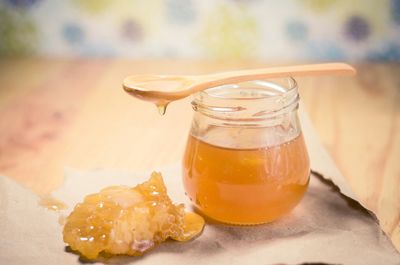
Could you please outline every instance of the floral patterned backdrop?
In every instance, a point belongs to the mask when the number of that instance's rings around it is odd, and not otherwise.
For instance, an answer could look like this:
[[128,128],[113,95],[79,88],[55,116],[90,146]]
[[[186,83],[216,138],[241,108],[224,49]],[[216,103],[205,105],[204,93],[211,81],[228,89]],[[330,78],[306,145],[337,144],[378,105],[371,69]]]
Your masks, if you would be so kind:
[[0,0],[0,55],[84,56],[105,57],[103,56],[138,58],[144,57],[201,58],[260,58],[270,60],[371,60],[400,61],[400,0],[196,0],[25,0]]

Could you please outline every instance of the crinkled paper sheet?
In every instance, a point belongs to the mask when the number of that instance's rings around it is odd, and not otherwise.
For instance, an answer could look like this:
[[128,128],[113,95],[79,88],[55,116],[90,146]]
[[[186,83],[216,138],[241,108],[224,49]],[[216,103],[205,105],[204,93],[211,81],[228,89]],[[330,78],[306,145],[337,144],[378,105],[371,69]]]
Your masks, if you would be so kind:
[[[332,264],[373,265],[382,264],[389,265],[400,264],[400,254],[395,250],[390,241],[382,232],[375,218],[356,201],[344,179],[319,142],[307,118],[302,115],[302,123],[311,158],[313,172],[309,189],[302,202],[292,213],[280,220],[270,224],[255,226],[231,226],[213,223],[207,223],[202,235],[192,241],[185,243],[169,241],[140,257],[116,257],[109,259],[100,259],[94,263],[126,264],[230,264],[298,264],[306,262],[322,262]],[[103,170],[85,172],[66,168],[66,181],[61,189],[55,192],[53,196],[69,204],[69,209],[60,213],[50,211],[38,206],[37,196],[6,177],[0,177],[0,264],[55,264],[60,265],[85,263],[87,261],[68,251],[62,240],[62,228],[59,224],[59,215],[66,215],[85,195],[95,192],[108,185],[124,184],[132,186],[147,179],[151,172],[119,172]],[[181,182],[181,168],[178,165],[158,170],[163,174],[171,198],[176,202],[184,202],[189,210],[191,205],[185,196]]]

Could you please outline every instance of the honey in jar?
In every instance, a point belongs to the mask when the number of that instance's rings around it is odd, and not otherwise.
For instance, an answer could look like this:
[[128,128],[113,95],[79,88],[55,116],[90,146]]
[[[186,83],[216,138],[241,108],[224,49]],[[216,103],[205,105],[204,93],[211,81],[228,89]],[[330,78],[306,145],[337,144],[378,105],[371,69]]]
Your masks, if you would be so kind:
[[226,223],[235,224],[259,224],[273,221],[288,213],[299,203],[307,189],[309,178],[309,159],[297,115],[299,97],[295,80],[291,78],[272,80],[261,80],[212,88],[196,94],[192,103],[195,111],[183,161],[183,179],[186,193],[198,209],[210,218]]

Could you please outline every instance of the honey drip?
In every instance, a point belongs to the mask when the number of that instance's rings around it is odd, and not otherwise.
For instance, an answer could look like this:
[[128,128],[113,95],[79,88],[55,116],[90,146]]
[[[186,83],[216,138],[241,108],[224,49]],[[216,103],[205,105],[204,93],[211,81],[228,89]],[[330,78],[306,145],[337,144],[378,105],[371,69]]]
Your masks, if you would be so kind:
[[156,104],[159,114],[162,116],[166,113],[166,108],[167,110],[168,103],[165,103],[161,104]]
[[132,188],[124,186],[113,186],[105,188],[98,193],[86,196],[83,202],[76,205],[72,213],[68,216],[63,230],[64,242],[68,244],[72,250],[78,251],[84,256],[90,259],[95,259],[100,253],[113,254],[140,255],[168,238],[180,241],[187,241],[198,235],[202,231],[204,224],[204,218],[194,213],[185,213],[183,204],[173,204],[168,195],[161,174],[153,172],[149,180]]

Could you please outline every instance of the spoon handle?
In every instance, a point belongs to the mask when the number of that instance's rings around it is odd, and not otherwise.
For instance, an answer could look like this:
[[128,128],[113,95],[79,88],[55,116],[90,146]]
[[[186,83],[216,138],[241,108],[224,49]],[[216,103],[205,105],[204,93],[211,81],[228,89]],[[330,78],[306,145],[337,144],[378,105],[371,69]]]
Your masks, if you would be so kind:
[[271,78],[276,78],[294,76],[307,76],[330,75],[346,75],[348,76],[353,75],[357,72],[353,67],[347,64],[343,63],[327,63],[323,64],[311,64],[305,65],[283,66],[265,68],[257,69],[243,70],[219,73],[218,74],[208,75],[209,82],[207,82],[208,87],[212,83],[219,84],[219,83],[223,84],[229,82],[235,83],[238,82],[248,81],[256,79]]

